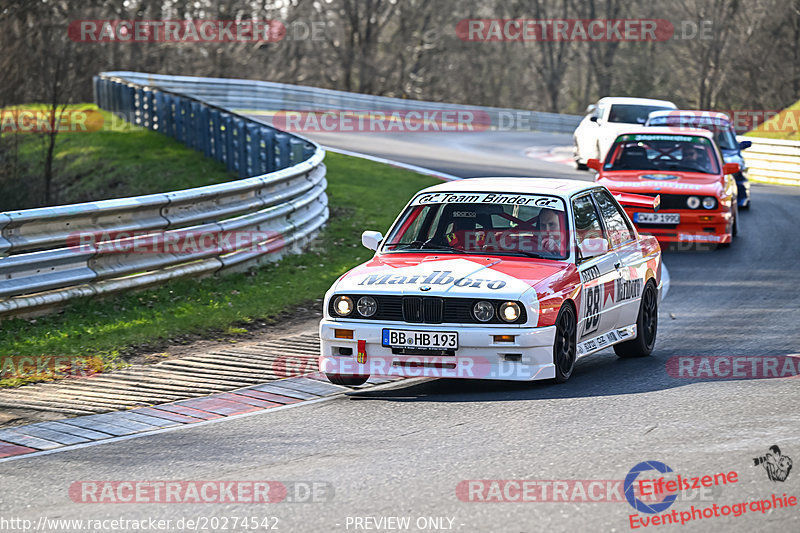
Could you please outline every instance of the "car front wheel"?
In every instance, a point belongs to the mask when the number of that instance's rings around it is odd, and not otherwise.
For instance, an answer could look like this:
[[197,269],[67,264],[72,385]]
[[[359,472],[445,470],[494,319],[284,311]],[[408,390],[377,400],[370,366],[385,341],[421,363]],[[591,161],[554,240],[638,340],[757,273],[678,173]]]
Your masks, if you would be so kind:
[[573,308],[570,304],[565,304],[560,310],[556,320],[556,329],[553,359],[555,367],[555,379],[556,383],[564,383],[569,379],[573,371],[576,358],[577,346],[576,338],[577,326],[575,312]]
[[647,282],[641,298],[640,308],[637,320],[637,337],[629,341],[614,345],[614,350],[617,355],[622,358],[642,357],[650,355],[654,348],[656,339],[658,320],[658,296],[656,286],[652,279]]

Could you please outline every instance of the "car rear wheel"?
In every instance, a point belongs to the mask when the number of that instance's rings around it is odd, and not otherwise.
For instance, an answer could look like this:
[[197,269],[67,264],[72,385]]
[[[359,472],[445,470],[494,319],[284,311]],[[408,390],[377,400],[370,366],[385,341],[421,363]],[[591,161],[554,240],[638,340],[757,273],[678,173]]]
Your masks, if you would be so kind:
[[330,382],[339,385],[352,387],[364,384],[369,378],[369,375],[349,375],[335,374],[327,373],[326,375]]
[[559,383],[567,382],[573,371],[576,358],[577,346],[576,338],[577,326],[574,308],[569,304],[565,304],[560,310],[556,320],[556,331],[554,345],[553,359],[555,367],[555,381]]
[[614,350],[617,355],[622,358],[642,357],[650,355],[654,348],[656,339],[658,320],[658,296],[655,284],[651,278],[645,286],[641,299],[640,308],[637,320],[637,338],[615,345]]

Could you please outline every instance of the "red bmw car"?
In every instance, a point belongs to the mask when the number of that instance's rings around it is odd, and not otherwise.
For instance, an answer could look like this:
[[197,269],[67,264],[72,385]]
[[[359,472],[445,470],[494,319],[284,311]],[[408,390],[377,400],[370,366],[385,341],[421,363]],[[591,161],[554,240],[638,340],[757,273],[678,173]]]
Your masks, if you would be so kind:
[[734,176],[740,170],[737,163],[724,164],[711,132],[699,129],[677,132],[671,128],[651,128],[619,134],[603,162],[594,158],[586,163],[598,172],[595,181],[616,193],[632,193],[661,197],[660,208],[657,213],[641,211],[634,206],[622,205],[640,231],[654,235],[661,244],[682,242],[707,243],[729,246],[738,231],[737,187]]

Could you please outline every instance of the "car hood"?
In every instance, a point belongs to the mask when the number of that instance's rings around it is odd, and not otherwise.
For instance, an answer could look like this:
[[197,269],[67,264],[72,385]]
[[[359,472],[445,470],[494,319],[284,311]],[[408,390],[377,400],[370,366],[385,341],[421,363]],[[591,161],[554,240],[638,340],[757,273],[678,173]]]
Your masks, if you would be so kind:
[[614,191],[637,193],[644,193],[651,192],[667,194],[705,194],[714,195],[719,194],[722,188],[720,175],[691,172],[634,171],[604,171],[599,176],[597,181]]
[[337,293],[357,293],[412,295],[431,295],[456,297],[518,299],[536,284],[568,268],[568,264],[562,261],[542,260],[527,258],[446,254],[401,254],[382,254],[348,272],[338,280],[332,289]]

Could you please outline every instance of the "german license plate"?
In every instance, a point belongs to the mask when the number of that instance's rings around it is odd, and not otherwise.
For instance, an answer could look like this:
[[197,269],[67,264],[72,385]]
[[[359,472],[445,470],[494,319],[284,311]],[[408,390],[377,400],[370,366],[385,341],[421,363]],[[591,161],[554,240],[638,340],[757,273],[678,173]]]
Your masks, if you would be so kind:
[[655,224],[676,225],[680,223],[680,213],[648,213],[636,212],[634,215],[634,222],[650,224]]
[[416,331],[409,330],[382,329],[382,345],[386,347],[397,348],[407,348],[440,350],[445,349],[454,350],[458,349],[458,336],[457,332]]

